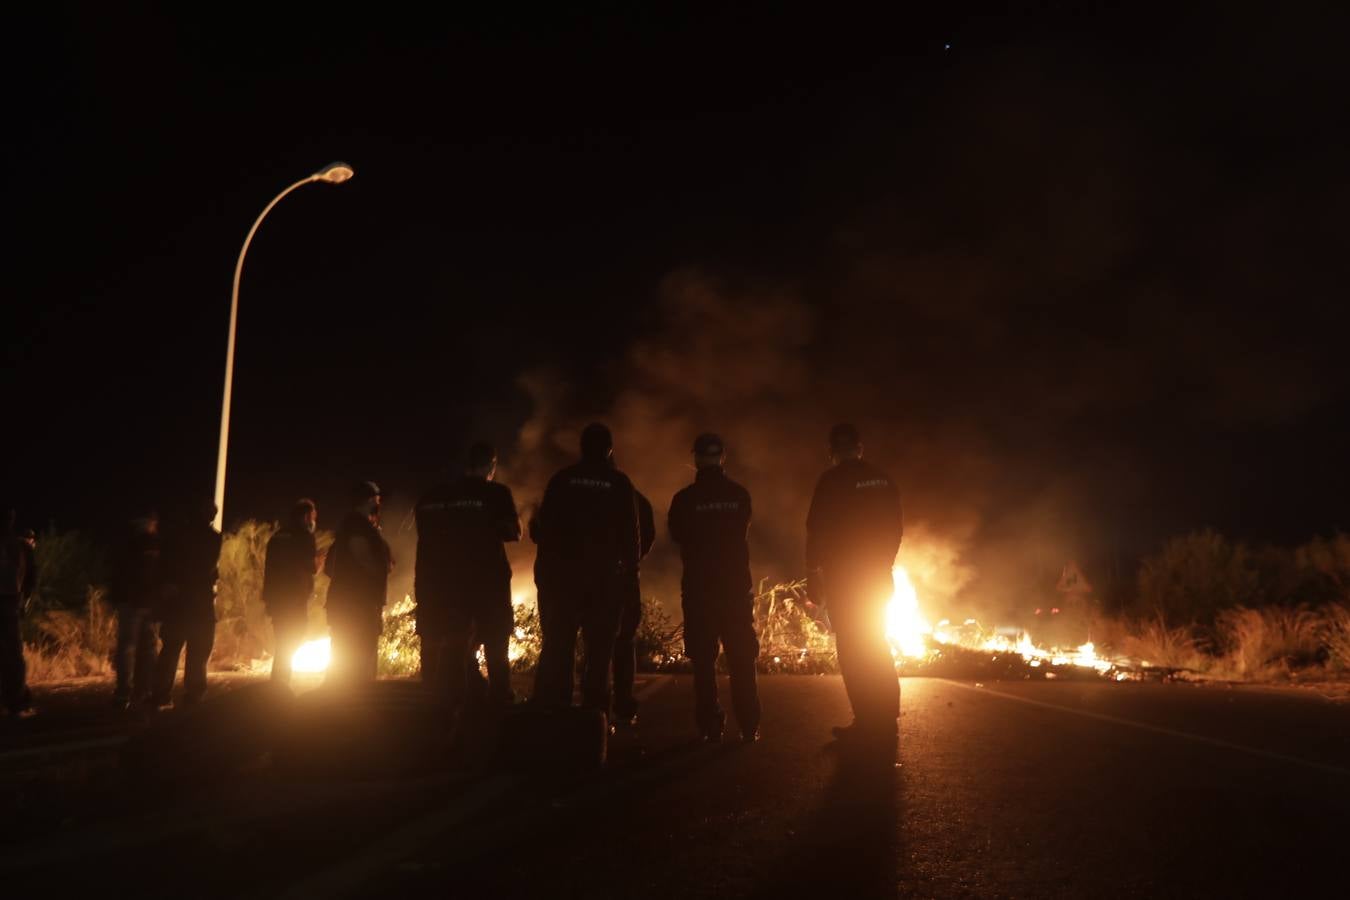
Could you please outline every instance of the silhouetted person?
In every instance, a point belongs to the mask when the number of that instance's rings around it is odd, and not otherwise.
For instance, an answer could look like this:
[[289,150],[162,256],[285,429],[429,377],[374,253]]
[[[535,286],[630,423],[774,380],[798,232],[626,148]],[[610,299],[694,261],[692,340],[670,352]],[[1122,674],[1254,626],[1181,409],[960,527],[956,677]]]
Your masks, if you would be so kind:
[[111,601],[118,615],[117,644],[113,659],[116,679],[113,703],[122,708],[150,699],[155,665],[157,642],[154,626],[155,611],[160,605],[163,586],[158,513],[152,511],[132,523],[132,533],[114,561],[110,587]]
[[840,670],[853,711],[854,723],[833,730],[841,740],[874,740],[894,750],[899,712],[899,683],[885,629],[885,611],[894,591],[893,568],[903,531],[899,490],[885,473],[862,460],[863,446],[857,430],[852,425],[837,425],[831,430],[829,444],[833,467],[820,476],[807,519],[806,561],[813,580],[812,593],[822,595],[835,637]]
[[511,570],[503,544],[521,539],[521,526],[512,494],[508,487],[494,482],[497,464],[496,450],[488,443],[478,442],[470,448],[463,476],[429,490],[419,499],[415,512],[418,534],[415,580],[417,630],[422,642],[422,679],[432,692],[444,700],[454,716],[462,712],[468,687],[466,660],[472,659],[472,651],[481,641],[488,670],[489,702],[501,708],[512,704],[508,645],[515,621],[511,603]]
[[642,612],[642,601],[640,581],[640,563],[649,553],[655,541],[654,511],[646,497],[635,490],[638,515],[640,542],[638,563],[631,572],[625,572],[621,586],[620,622],[614,648],[613,668],[614,688],[613,704],[615,720],[619,723],[630,726],[636,723],[638,704],[633,694],[636,668],[636,634],[641,622]]
[[683,564],[682,591],[685,648],[693,667],[697,725],[704,740],[716,743],[722,739],[725,717],[717,696],[716,663],[720,649],[725,649],[730,675],[733,706],[743,741],[757,741],[760,713],[755,668],[759,647],[753,619],[753,585],[749,568],[748,531],[752,517],[751,498],[746,489],[724,475],[724,444],[716,434],[700,435],[693,446],[696,480],[673,497],[668,517],[671,537],[680,547]]
[[278,530],[268,542],[265,559],[262,598],[273,625],[274,639],[273,680],[285,684],[291,681],[293,656],[304,640],[308,623],[308,603],[314,591],[315,577],[319,570],[320,558],[316,544],[317,508],[311,500],[301,498],[292,508]]
[[166,536],[162,568],[165,585],[160,615],[162,644],[156,666],[153,701],[158,706],[169,705],[179,659],[186,647],[184,670],[184,702],[189,705],[200,701],[207,691],[207,666],[214,643],[216,621],[215,598],[222,538],[212,524],[218,511],[214,503],[206,503],[197,520]]
[[36,585],[37,569],[32,546],[16,529],[16,512],[10,508],[5,514],[4,528],[0,535],[0,700],[9,716],[25,717],[32,712],[31,694],[26,683],[26,671],[20,627],[20,616]]
[[581,433],[581,462],[558,471],[551,479],[531,527],[531,536],[538,546],[535,571],[543,643],[535,683],[534,701],[547,706],[571,705],[577,630],[581,629],[585,653],[582,681],[583,705],[608,714],[610,707],[609,672],[618,626],[623,579],[637,568],[640,543],[635,492],[628,478],[611,465],[612,437],[605,425],[591,424]]
[[378,641],[382,630],[382,611],[386,600],[387,580],[393,565],[392,553],[379,528],[380,490],[373,482],[362,482],[353,491],[353,507],[341,523],[327,557],[327,567],[331,580],[327,595],[326,608],[332,643],[331,677],[337,681],[358,682],[375,680],[377,668]]

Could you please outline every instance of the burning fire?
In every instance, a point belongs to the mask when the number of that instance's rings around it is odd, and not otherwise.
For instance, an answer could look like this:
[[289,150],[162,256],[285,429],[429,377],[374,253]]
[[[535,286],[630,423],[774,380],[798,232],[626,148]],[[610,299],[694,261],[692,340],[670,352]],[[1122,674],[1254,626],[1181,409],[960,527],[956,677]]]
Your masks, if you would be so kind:
[[886,611],[886,635],[895,656],[923,660],[937,651],[935,645],[948,645],[997,654],[1019,654],[1032,668],[1047,665],[1054,667],[1069,665],[1092,669],[1104,674],[1118,667],[1118,663],[1098,656],[1094,643],[1089,641],[1072,650],[1048,649],[1036,646],[1027,631],[1021,631],[1015,640],[1005,635],[986,633],[973,618],[956,627],[946,620],[939,621],[936,626],[930,626],[920,611],[917,593],[909,574],[903,566],[898,565],[893,569],[894,590]]
[[297,673],[320,673],[326,671],[331,661],[331,640],[328,636],[303,643],[295,652],[292,658],[292,670]]

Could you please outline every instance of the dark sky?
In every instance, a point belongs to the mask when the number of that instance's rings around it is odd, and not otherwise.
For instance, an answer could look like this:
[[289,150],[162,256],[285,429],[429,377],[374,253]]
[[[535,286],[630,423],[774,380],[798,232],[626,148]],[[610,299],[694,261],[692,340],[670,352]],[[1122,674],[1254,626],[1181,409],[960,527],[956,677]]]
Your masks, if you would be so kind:
[[478,434],[497,442],[524,501],[590,415],[615,423],[620,461],[663,509],[697,430],[720,429],[761,513],[757,555],[768,575],[794,572],[801,519],[832,419],[856,419],[874,457],[903,481],[910,522],[978,577],[1015,581],[1079,555],[1099,572],[1190,529],[1211,525],[1248,540],[1293,542],[1350,525],[1347,344],[1344,23],[1316,13],[1093,11],[1080,5],[1029,4],[997,16],[920,11],[879,18],[848,11],[792,16],[746,6],[734,12],[472,13],[435,20],[375,7],[318,21],[280,14],[137,13],[103,7],[29,14],[7,32],[6,325],[3,331],[10,491],[32,519],[105,530],[148,502],[169,510],[212,490],[230,279],[242,237],[262,206],[285,185],[337,158],[355,166],[350,184],[305,186],[269,216],[247,257],[241,303],[227,519],[271,515],[301,493],[334,510],[351,480],[374,477],[404,506]]

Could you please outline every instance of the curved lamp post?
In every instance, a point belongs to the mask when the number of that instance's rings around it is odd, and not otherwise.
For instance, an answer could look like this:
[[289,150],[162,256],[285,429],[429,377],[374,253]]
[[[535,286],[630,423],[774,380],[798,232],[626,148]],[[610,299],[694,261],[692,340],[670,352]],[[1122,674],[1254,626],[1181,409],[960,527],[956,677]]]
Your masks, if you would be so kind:
[[262,211],[253,224],[246,237],[238,258],[234,274],[229,327],[214,500],[217,512],[213,525],[220,532],[223,527],[223,515],[224,493],[236,332],[240,280],[245,256],[256,231],[269,212],[287,195],[303,185],[314,182],[325,182],[331,184],[341,184],[354,176],[354,170],[346,163],[334,162],[320,170],[290,185],[274,197]]

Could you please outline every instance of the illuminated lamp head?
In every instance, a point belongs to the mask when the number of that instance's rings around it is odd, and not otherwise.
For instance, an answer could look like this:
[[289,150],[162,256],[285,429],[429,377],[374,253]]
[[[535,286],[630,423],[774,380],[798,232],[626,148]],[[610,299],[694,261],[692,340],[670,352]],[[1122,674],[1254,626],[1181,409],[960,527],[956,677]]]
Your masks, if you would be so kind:
[[610,430],[604,425],[600,423],[591,423],[582,431],[580,443],[582,459],[591,462],[606,462],[613,453],[613,439]]

